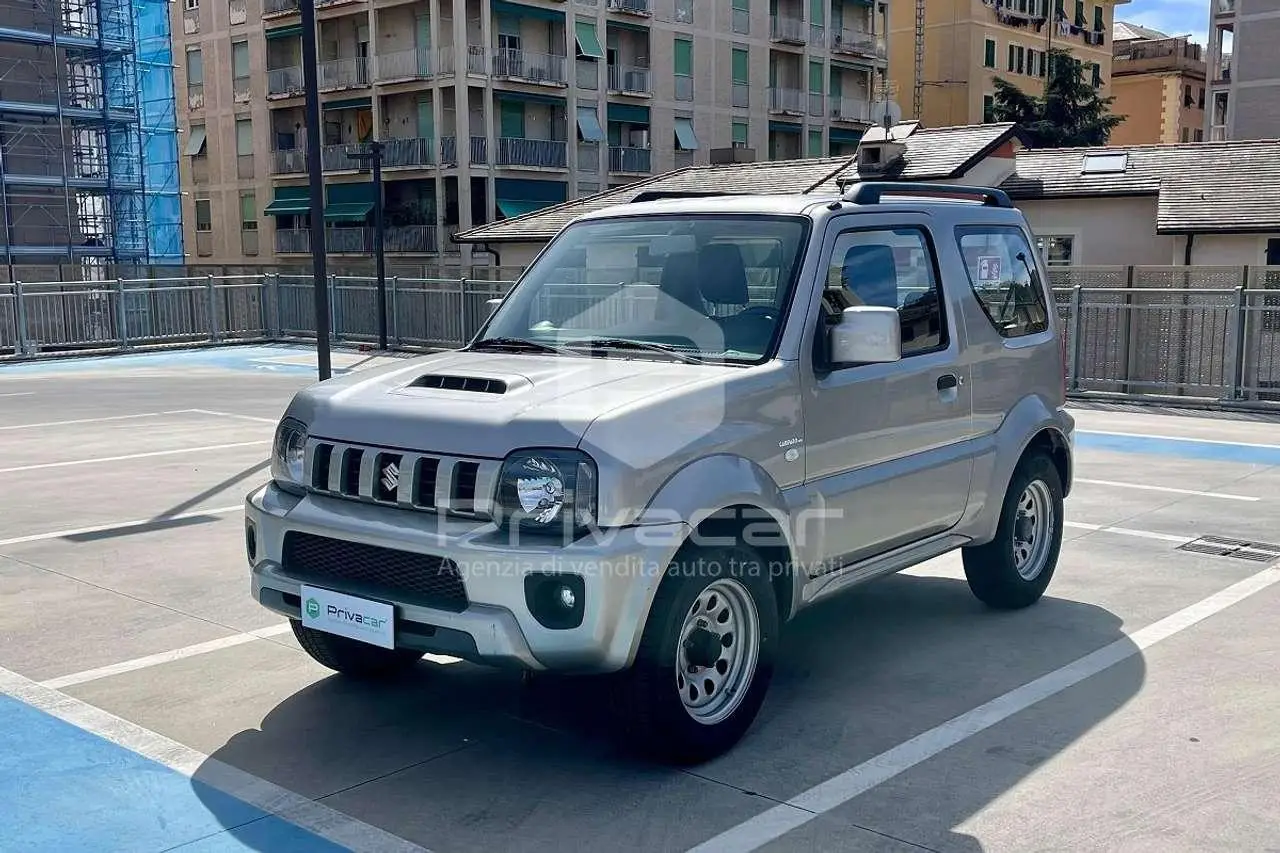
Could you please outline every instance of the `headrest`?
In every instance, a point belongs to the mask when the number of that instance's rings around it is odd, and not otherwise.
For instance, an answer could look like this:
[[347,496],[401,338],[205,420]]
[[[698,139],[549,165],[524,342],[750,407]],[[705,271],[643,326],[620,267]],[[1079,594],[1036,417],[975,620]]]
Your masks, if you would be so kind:
[[750,302],[745,267],[740,251],[736,245],[727,243],[712,243],[702,247],[699,253],[699,284],[702,295],[708,302],[723,305],[746,305]]
[[866,305],[897,308],[899,304],[896,264],[892,248],[887,245],[855,245],[847,251],[843,266],[843,276],[845,285],[861,298]]
[[704,310],[698,286],[699,270],[698,256],[692,252],[670,254],[664,263],[659,283],[660,292],[699,312]]

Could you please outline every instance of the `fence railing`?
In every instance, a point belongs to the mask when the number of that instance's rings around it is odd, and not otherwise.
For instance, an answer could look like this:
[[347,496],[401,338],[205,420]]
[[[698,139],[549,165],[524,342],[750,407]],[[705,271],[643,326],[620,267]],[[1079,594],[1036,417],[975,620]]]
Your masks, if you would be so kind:
[[[1068,387],[1076,396],[1201,401],[1280,408],[1280,267],[1119,267],[1052,267],[1053,291],[1066,345]],[[310,275],[279,273],[233,276],[206,276],[89,282],[32,282],[0,284],[0,361],[76,350],[119,351],[169,344],[314,337],[314,288]],[[389,336],[396,347],[447,348],[465,344],[488,314],[487,301],[504,294],[511,282],[479,280],[482,269],[468,272],[477,278],[411,278],[391,276],[387,279]],[[367,342],[377,337],[376,281],[371,277],[332,275],[328,279],[334,341]],[[389,251],[433,250],[440,234],[431,225],[389,228],[386,237]],[[580,285],[556,296],[578,300],[574,312],[593,312],[599,300],[591,285]],[[326,232],[330,240],[340,230],[363,250],[371,240],[370,229],[348,228]],[[306,244],[306,232],[276,232],[296,237],[299,248]]]

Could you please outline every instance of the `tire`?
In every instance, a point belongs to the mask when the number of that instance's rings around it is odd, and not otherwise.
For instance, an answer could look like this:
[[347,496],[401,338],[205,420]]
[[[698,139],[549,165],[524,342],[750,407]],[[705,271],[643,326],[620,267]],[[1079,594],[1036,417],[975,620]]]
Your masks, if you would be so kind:
[[738,546],[685,549],[672,563],[655,596],[633,666],[622,674],[616,709],[629,748],[660,761],[683,765],[696,764],[721,754],[737,743],[750,727],[763,703],[774,669],[780,618],[766,563],[752,548]]
[[384,680],[402,675],[414,666],[423,656],[422,652],[406,649],[387,649],[303,626],[300,620],[291,620],[290,624],[295,637],[305,652],[321,665],[350,677],[368,680]]
[[1046,454],[1037,452],[1023,458],[1014,472],[1004,499],[996,535],[991,542],[962,549],[963,564],[970,589],[979,600],[992,607],[1002,609],[1017,609],[1029,606],[1041,598],[1055,571],[1063,534],[1063,489],[1057,468]]

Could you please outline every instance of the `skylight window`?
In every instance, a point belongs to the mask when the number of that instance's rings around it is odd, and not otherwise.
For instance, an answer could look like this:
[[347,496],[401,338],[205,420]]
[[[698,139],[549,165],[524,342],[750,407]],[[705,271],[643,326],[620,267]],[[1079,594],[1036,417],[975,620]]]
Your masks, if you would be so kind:
[[1082,174],[1097,174],[1124,173],[1127,165],[1127,153],[1122,152],[1118,153],[1085,154],[1082,169]]

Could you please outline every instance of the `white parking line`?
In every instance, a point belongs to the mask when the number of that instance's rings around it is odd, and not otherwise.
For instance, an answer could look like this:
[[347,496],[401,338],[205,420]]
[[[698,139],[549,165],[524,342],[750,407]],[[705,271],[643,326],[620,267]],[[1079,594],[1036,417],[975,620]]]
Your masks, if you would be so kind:
[[263,417],[217,411],[200,409],[189,409],[183,411],[219,417],[247,420],[275,425],[279,422],[278,419],[267,418]]
[[0,469],[0,474],[111,462],[174,455],[194,453],[259,445],[270,444],[270,439],[261,439],[253,441],[241,442],[131,454],[109,457],[104,457],[20,466]]
[[117,530],[124,531],[130,528],[139,527],[170,521],[179,521],[213,515],[218,515],[243,510],[243,503],[231,506],[203,509],[162,517],[110,523],[22,536],[0,540],[0,547],[83,535]]
[[1257,497],[1170,487],[1105,480],[1081,478],[1077,477],[1073,482],[1096,485],[1152,491],[1203,497],[1250,502],[1256,502],[1262,500]]
[[429,853],[422,847],[197,751],[178,742],[63,693],[40,684],[0,667],[0,691],[41,711],[165,766],[189,778],[198,777],[200,781],[264,812],[271,814],[353,851]]
[[102,417],[74,419],[68,420],[0,426],[0,430],[12,430],[50,427],[118,421],[134,419],[151,418],[167,415],[177,414],[177,412],[155,412],[136,414]]
[[32,396],[37,392],[10,392],[8,393],[0,393],[0,398],[16,397],[25,396]]
[[1268,568],[1130,635],[1002,695],[890,749],[714,837],[692,849],[691,853],[723,853],[755,850],[998,723],[1101,672],[1280,582],[1280,568]]
[[1087,523],[1066,521],[1064,527],[1087,530],[1095,532],[1103,532],[1183,544],[1193,541],[1197,537],[1189,537],[1152,531],[1140,530],[1122,527]]
[[41,682],[44,687],[58,690],[68,687],[147,668],[276,636],[291,632],[288,622],[264,628],[237,634],[185,647],[66,675]]

